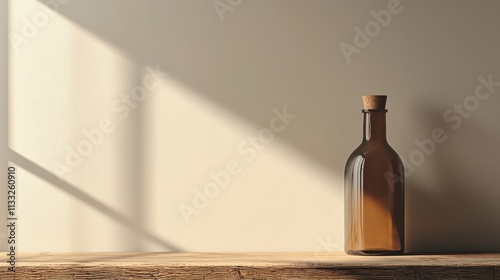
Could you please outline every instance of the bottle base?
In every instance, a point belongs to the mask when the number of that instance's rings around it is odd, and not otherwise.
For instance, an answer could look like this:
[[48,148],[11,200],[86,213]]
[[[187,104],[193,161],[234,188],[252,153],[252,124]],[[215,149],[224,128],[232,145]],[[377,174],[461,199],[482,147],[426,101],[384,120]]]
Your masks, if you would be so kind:
[[349,250],[345,252],[349,255],[371,256],[383,256],[398,255],[402,255],[404,254],[404,250]]

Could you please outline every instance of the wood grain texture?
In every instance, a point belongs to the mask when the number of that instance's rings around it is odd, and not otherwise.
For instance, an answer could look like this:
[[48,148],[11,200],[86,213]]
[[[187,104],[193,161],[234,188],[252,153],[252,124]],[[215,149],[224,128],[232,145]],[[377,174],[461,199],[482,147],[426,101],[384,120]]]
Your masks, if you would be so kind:
[[7,262],[0,263],[0,279],[152,279],[413,279],[500,279],[500,254],[434,255],[376,256],[378,257],[351,256],[340,253],[20,253],[17,258],[16,272],[9,272]]

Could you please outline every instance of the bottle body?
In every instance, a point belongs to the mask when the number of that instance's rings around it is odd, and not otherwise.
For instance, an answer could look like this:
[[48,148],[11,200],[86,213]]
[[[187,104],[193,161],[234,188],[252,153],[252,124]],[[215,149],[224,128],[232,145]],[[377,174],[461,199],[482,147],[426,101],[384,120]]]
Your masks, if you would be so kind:
[[371,255],[400,254],[404,253],[404,167],[400,158],[387,142],[385,138],[385,114],[387,110],[363,110],[364,116],[364,138],[362,143],[350,156],[347,161],[345,171],[345,250],[348,254]]

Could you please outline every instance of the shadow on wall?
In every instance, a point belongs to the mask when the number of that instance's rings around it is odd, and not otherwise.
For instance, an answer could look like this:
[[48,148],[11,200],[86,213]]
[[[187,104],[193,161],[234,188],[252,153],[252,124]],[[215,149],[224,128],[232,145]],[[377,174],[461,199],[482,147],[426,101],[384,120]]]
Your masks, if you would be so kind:
[[[231,22],[220,23],[210,0],[192,9],[192,1],[121,1],[74,1],[58,11],[64,16],[127,53],[139,68],[146,65],[159,65],[177,79],[203,93],[204,97],[240,117],[261,127],[266,125],[270,108],[286,105],[302,117],[294,124],[297,130],[280,136],[282,140],[329,172],[342,176],[345,160],[361,138],[361,114],[352,108],[360,108],[360,97],[349,97],[349,92],[360,92],[344,80],[352,80],[349,71],[344,71],[334,64],[346,65],[340,54],[325,58],[317,53],[331,53],[330,49],[339,47],[336,39],[315,36],[317,24],[310,24],[302,20],[312,18],[327,23],[332,11],[317,8],[306,1],[293,1],[297,11],[288,13],[289,18],[279,17],[283,4],[269,3],[255,22],[248,18],[255,15],[252,10],[259,9],[258,5],[249,1],[238,9],[238,17],[231,17]],[[449,140],[441,145],[432,156],[407,179],[407,247],[412,251],[481,251],[500,250],[500,226],[498,221],[489,220],[500,212],[498,198],[487,194],[498,193],[498,174],[492,169],[498,166],[499,150],[492,150],[500,141],[500,136],[495,128],[477,128],[468,126],[467,130],[450,132]],[[102,212],[139,231],[140,227],[66,183],[60,183],[58,179],[20,156],[14,155],[21,166],[85,201]],[[423,120],[431,129],[442,122],[442,111],[436,109],[434,114]],[[153,236],[149,237],[174,251],[180,249]],[[434,174],[440,181],[428,182],[422,174]],[[352,123],[359,124],[352,136],[341,135],[338,131],[353,132]],[[397,149],[402,156],[412,151]],[[305,51],[310,52],[309,56],[295,56]],[[331,94],[340,88],[344,94]],[[480,162],[474,162],[481,157],[485,160]],[[249,19],[255,26],[248,26]],[[119,17],[110,16],[118,13]]]
[[[414,172],[407,177],[407,226],[407,246],[410,252],[426,252],[430,253],[455,252],[498,252],[500,247],[500,223],[494,218],[496,213],[500,213],[500,204],[495,202],[500,199],[498,189],[498,174],[496,170],[500,164],[500,149],[495,148],[499,142],[498,133],[495,128],[470,124],[471,120],[463,119],[462,125],[455,130],[451,127],[458,122],[452,124],[443,122],[443,113],[446,109],[434,108],[432,104],[427,104],[432,113],[423,117],[430,131],[437,127],[443,129],[447,138],[444,143],[435,143],[435,151],[430,153],[420,166],[415,166]],[[431,181],[422,174],[429,174],[438,180]],[[484,111],[495,111],[493,105],[488,108],[484,105]],[[428,141],[426,145],[429,152],[433,150],[432,145]],[[479,110],[474,114],[480,114]]]

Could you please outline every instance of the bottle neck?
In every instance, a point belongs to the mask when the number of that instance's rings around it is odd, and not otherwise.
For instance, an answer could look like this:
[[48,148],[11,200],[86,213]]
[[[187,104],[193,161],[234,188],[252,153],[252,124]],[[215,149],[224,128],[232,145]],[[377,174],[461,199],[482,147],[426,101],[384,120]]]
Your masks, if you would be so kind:
[[380,142],[386,142],[386,114],[387,110],[362,110],[364,118],[363,141]]

